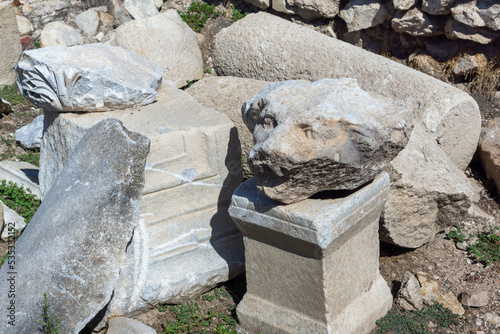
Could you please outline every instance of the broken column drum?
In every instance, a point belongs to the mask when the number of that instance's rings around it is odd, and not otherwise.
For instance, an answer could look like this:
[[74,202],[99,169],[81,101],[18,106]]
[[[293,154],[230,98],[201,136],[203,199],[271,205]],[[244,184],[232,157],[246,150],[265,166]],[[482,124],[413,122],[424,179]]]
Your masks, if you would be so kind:
[[238,317],[243,327],[265,333],[369,333],[375,326],[375,321],[384,315],[391,308],[392,298],[389,288],[379,272],[379,262],[378,219],[389,194],[389,176],[384,171],[370,183],[346,197],[323,199],[309,199],[288,205],[283,205],[259,192],[255,178],[246,181],[234,192],[229,212],[244,237],[247,278],[247,292],[237,309]]

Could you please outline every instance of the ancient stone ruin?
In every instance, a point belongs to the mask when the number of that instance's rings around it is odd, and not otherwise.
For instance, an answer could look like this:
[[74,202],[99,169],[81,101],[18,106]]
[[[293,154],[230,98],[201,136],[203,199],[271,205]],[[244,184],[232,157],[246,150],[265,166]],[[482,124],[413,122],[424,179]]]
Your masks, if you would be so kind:
[[[491,63],[500,35],[500,5],[488,0],[404,1],[243,0],[231,5],[206,6],[189,1],[165,2],[161,0],[19,1],[0,2],[0,125],[20,123],[9,119],[28,112],[2,96],[2,86],[16,83],[20,94],[42,112],[31,124],[12,131],[12,136],[25,150],[40,148],[39,167],[19,161],[0,161],[0,179],[28,187],[43,201],[30,222],[4,203],[0,203],[0,248],[10,252],[0,270],[0,319],[0,333],[30,333],[40,330],[40,306],[48,302],[62,333],[153,333],[166,327],[143,320],[153,319],[160,306],[186,303],[217,286],[238,277],[246,276],[246,285],[237,306],[238,333],[306,333],[369,334],[392,307],[415,312],[438,302],[455,314],[463,315],[471,307],[484,307],[495,298],[485,291],[462,293],[443,291],[436,282],[441,276],[425,273],[433,264],[391,278],[381,271],[380,250],[385,243],[402,252],[417,251],[442,240],[452,227],[472,225],[499,226],[494,217],[484,212],[485,189],[471,178],[471,162],[484,166],[485,177],[500,190],[498,125],[495,120],[482,124],[484,101],[457,87],[465,80],[477,80],[488,67],[492,72],[486,81],[500,94],[500,70]],[[186,17],[193,8],[205,8],[208,23],[196,21]],[[446,67],[437,70],[423,60],[431,57],[447,59]],[[394,55],[404,55],[408,64],[420,64],[426,74],[395,61]],[[456,248],[469,251],[473,241],[456,239]],[[4,133],[0,127],[0,154],[6,155]],[[494,315],[485,316],[481,326],[495,322]],[[467,272],[457,280],[474,282]],[[476,55],[464,52],[472,47],[482,52]],[[235,8],[254,8],[244,15]]]

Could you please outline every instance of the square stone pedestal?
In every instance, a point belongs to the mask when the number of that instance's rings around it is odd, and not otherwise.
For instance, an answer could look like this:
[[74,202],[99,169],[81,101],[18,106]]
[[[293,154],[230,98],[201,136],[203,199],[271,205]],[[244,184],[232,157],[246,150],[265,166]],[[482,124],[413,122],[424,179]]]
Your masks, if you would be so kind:
[[284,205],[271,199],[258,191],[255,179],[250,179],[237,188],[233,196],[229,213],[244,236],[247,278],[247,292],[237,309],[238,318],[245,328],[264,333],[321,333],[356,334],[369,333],[375,326],[376,320],[385,315],[392,305],[392,297],[389,288],[379,272],[379,255],[378,222],[380,214],[388,197],[390,180],[386,173],[382,173],[374,181],[346,197],[334,199],[310,199],[289,205]]

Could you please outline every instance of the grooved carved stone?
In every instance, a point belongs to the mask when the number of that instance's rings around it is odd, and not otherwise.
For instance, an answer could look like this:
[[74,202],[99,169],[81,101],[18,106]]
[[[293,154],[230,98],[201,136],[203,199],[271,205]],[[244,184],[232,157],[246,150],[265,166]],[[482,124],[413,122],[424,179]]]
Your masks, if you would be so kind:
[[231,194],[241,181],[241,153],[235,127],[226,116],[211,109],[203,107],[185,92],[166,82],[161,88],[157,102],[140,108],[89,114],[65,114],[46,113],[45,131],[42,144],[40,179],[43,196],[49,189],[69,153],[88,128],[103,118],[113,117],[122,121],[127,127],[151,139],[151,148],[145,171],[145,184],[141,206],[141,220],[134,233],[114,296],[108,307],[106,316],[131,316],[143,310],[164,303],[175,303],[185,301],[244,271],[243,247],[241,235],[227,213]]

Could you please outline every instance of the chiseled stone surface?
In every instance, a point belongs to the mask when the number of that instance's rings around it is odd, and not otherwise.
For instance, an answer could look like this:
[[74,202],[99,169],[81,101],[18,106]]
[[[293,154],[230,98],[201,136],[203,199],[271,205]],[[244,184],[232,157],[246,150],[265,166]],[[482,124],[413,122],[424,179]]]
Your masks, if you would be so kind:
[[255,144],[248,155],[248,163],[259,184],[259,188],[268,196],[278,201],[288,204],[303,200],[318,192],[330,190],[349,190],[354,189],[371,180],[403,149],[408,141],[412,126],[413,117],[404,105],[362,90],[354,79],[324,79],[313,82],[295,81],[287,81],[269,84],[256,95],[245,102],[242,107],[243,119],[253,135]]
[[129,22],[116,29],[116,35],[115,39],[116,45],[120,46],[140,56],[164,69],[165,73],[164,80],[170,80],[178,87],[182,87],[186,85],[188,81],[196,80],[203,77],[203,63],[201,51],[197,42],[196,35],[187,24],[183,22],[176,10],[172,9],[156,16]]
[[238,131],[238,136],[242,150],[242,166],[244,175],[248,176],[251,175],[247,162],[247,156],[253,145],[253,134],[244,123],[242,117],[241,109],[244,102],[259,92],[269,82],[252,79],[236,77],[216,76],[210,76],[202,79],[195,83],[189,88],[185,90],[201,104],[206,107],[212,108],[227,115],[235,125]]
[[346,197],[317,199],[309,199],[289,205],[282,205],[259,192],[255,178],[248,180],[235,190],[229,212],[244,236],[246,264],[247,292],[237,308],[238,318],[245,328],[268,333],[333,333],[357,334],[368,333],[375,327],[375,321],[382,316],[391,308],[392,298],[389,288],[379,273],[378,218],[389,192],[389,176],[383,173],[370,184]]
[[487,177],[491,180],[493,180],[499,193],[500,193],[500,120],[496,118],[487,123],[487,125],[483,128],[479,145],[478,153]]
[[17,24],[16,16],[12,5],[10,1],[6,2],[0,2],[0,82],[0,87],[13,84],[16,80],[16,77],[14,69],[22,53],[22,48],[19,37],[20,35]]
[[[7,279],[14,275],[16,292],[15,301],[16,312],[15,326],[9,325],[7,321],[1,321],[0,328],[1,333],[32,333],[38,331],[40,316],[40,308],[46,292],[51,314],[57,315],[62,333],[79,333],[109,301],[115,288],[128,244],[138,223],[146,159],[149,149],[149,140],[143,136],[127,131],[119,121],[107,119],[91,128],[79,143],[45,199],[15,246],[16,261],[14,266],[4,265],[0,270],[0,290],[6,297],[10,284]],[[6,320],[10,298],[1,298],[0,316]],[[39,238],[43,234],[51,238]]]
[[26,189],[30,189],[32,193],[40,197],[40,191],[39,182],[38,178],[39,168],[27,162],[7,161],[0,161],[0,180],[11,181],[15,183],[19,186],[22,186]]
[[113,298],[109,304],[107,316],[131,316],[160,304],[183,302],[241,273],[244,269],[242,237],[227,213],[231,195],[241,181],[241,155],[235,127],[225,115],[201,106],[187,93],[178,89],[170,83],[164,81],[156,103],[133,109],[85,114],[61,113],[46,113],[46,130],[42,143],[40,180],[42,188],[42,195],[47,193],[70,153],[88,128],[102,119],[112,117],[120,120],[130,129],[151,139],[151,149],[148,157],[145,175],[145,186],[141,206],[141,219],[128,248],[126,260],[121,269],[121,276]]
[[324,78],[355,78],[361,88],[369,92],[374,92],[395,100],[404,100],[407,105],[411,105],[417,117],[456,165],[462,170],[466,168],[476,150],[481,128],[481,120],[478,106],[470,96],[460,90],[422,73],[334,38],[266,13],[248,15],[217,34],[214,47],[214,67],[219,75],[244,77],[270,81],[297,79],[316,80]]
[[150,327],[145,325],[139,321],[133,319],[122,317],[117,317],[109,319],[108,327],[106,334],[158,334],[154,329]]
[[409,143],[389,165],[387,170],[391,176],[391,191],[381,219],[381,239],[403,247],[412,248],[417,248],[428,242],[432,241],[437,233],[461,220],[471,205],[471,199],[474,195],[472,187],[464,173],[455,166],[452,161],[448,158],[422,126],[417,125],[412,132]]
[[24,52],[23,58],[16,67],[19,88],[25,98],[45,110],[61,112],[73,111],[78,112],[85,111],[89,112],[119,109],[152,103],[158,95],[157,90],[162,82],[163,70],[157,66],[120,47],[112,46],[98,43],[67,48],[59,46],[55,47],[36,49]]

